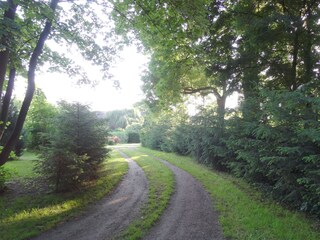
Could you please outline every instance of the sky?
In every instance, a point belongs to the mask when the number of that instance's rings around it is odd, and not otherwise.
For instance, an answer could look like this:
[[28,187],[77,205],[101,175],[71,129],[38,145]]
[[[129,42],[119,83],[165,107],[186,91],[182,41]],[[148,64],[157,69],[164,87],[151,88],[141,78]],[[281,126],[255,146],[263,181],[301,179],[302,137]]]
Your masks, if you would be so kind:
[[[114,80],[118,80],[120,84],[120,88],[115,88],[113,80],[100,80],[98,84],[93,87],[92,85],[77,85],[67,74],[57,73],[37,73],[35,81],[38,88],[42,89],[46,96],[49,102],[55,104],[61,100],[65,100],[69,102],[78,102],[90,105],[93,111],[110,111],[120,109],[128,109],[132,108],[134,104],[142,100],[144,95],[141,89],[142,84],[141,75],[146,68],[149,58],[141,53],[138,52],[135,46],[126,46],[120,55],[121,59],[115,63],[113,68],[110,69],[110,73],[114,76]],[[17,98],[22,100],[24,96],[26,88],[26,79],[19,78],[15,88],[15,94]],[[85,70],[92,80],[101,79],[101,75],[96,68],[85,62]],[[82,58],[78,53],[71,48],[65,49],[63,47],[62,52],[72,56],[72,58],[78,60]],[[227,100],[227,107],[235,107],[237,104],[237,96],[233,96]],[[54,42],[49,42],[50,48],[60,52],[61,47]]]
[[[128,46],[120,54],[121,58],[110,71],[114,77],[114,79],[119,81],[121,87],[119,88],[114,87],[113,80],[101,80],[96,86],[88,85],[77,85],[68,75],[59,73],[38,73],[36,76],[36,86],[42,89],[50,103],[55,104],[61,100],[65,100],[69,102],[79,102],[90,105],[93,111],[103,111],[103,112],[122,109],[130,109],[136,103],[144,99],[144,95],[141,89],[142,84],[141,75],[146,68],[149,58],[141,53],[140,54],[134,46]],[[16,85],[15,93],[18,99],[23,99],[26,87],[25,79],[19,79]],[[238,103],[238,94],[235,94],[227,98],[226,106],[229,108],[237,107]],[[97,69],[91,66],[87,66],[85,70],[88,72],[89,76],[97,75]],[[192,116],[196,111],[196,106],[199,104],[189,104],[188,107],[189,112]]]
[[[140,54],[134,46],[129,46],[124,48],[123,52],[120,54],[121,58],[110,71],[113,75],[115,80],[118,80],[120,84],[120,88],[114,87],[113,80],[101,80],[96,86],[88,85],[82,85],[80,86],[74,83],[74,80],[70,79],[68,75],[59,73],[38,73],[36,76],[36,86],[42,90],[50,103],[55,104],[61,100],[65,100],[69,102],[79,102],[90,105],[93,111],[103,111],[103,112],[122,109],[130,109],[136,103],[144,99],[144,95],[141,89],[142,84],[141,75],[146,68],[149,58],[141,53]],[[26,87],[25,79],[19,79],[16,85],[15,93],[18,99],[23,99]],[[238,94],[235,94],[227,99],[226,107],[230,108],[238,107]],[[89,74],[93,75],[97,73],[97,69],[91,66],[87,66],[86,70]],[[195,113],[197,104],[192,104],[187,106],[191,115]]]
[[[122,59],[117,62],[116,67],[111,68],[110,72],[114,75],[114,79],[120,81],[120,88],[115,88],[111,79],[101,80],[96,86],[88,85],[84,85],[78,86],[70,79],[68,75],[59,73],[38,73],[36,76],[36,86],[42,89],[46,96],[48,101],[54,104],[61,100],[65,100],[69,102],[79,102],[90,105],[92,110],[97,111],[109,111],[119,109],[131,108],[137,102],[143,100],[143,93],[141,89],[142,82],[140,77],[144,69],[146,69],[148,61],[148,57],[138,52],[134,46],[125,47],[120,55]],[[21,78],[16,87],[15,93],[21,100],[24,94],[26,85]],[[87,66],[85,70],[92,75],[96,74],[96,69],[91,66]]]

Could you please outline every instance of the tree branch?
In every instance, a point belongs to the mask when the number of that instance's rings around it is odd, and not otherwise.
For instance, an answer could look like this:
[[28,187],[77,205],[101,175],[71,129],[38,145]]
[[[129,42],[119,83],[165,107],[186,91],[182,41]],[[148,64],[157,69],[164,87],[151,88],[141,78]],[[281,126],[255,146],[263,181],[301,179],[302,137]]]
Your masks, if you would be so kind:
[[221,96],[218,92],[216,88],[212,87],[207,87],[195,88],[187,87],[182,90],[183,95],[184,94],[191,94],[196,93],[207,92],[207,94],[212,93],[214,94],[216,98],[221,98]]

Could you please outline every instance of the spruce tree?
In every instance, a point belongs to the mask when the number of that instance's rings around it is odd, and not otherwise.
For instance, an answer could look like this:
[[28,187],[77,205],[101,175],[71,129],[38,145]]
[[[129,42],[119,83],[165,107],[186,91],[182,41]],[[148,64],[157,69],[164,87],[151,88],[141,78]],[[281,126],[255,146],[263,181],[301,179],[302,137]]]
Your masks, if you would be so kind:
[[71,104],[61,101],[59,113],[56,118],[56,128],[48,135],[49,145],[42,147],[42,156],[44,160],[39,164],[39,170],[55,187],[56,191],[67,190],[73,187],[78,187],[85,182],[96,178],[102,163],[106,156],[108,151],[105,147],[107,136],[107,129],[105,120],[99,119],[95,113],[90,111],[88,106],[77,103]]

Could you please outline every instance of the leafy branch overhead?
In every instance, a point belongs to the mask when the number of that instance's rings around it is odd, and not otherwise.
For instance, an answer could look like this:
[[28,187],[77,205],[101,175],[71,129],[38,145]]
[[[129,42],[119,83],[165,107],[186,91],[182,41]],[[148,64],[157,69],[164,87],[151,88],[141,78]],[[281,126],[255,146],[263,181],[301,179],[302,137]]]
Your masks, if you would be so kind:
[[[133,34],[151,55],[149,66],[143,77],[146,100],[154,110],[164,109],[160,116],[147,118],[142,137],[142,143],[149,147],[166,151],[174,151],[180,154],[191,154],[199,161],[244,178],[264,190],[275,198],[301,211],[305,211],[320,216],[319,193],[320,186],[319,159],[319,115],[320,43],[319,39],[320,25],[320,2],[315,0],[294,1],[210,0],[187,1],[177,0],[119,0],[113,1],[114,7],[113,16],[116,22],[118,32],[130,38]],[[187,120],[176,124],[175,120],[179,115],[179,103],[185,103],[185,95],[206,98],[212,96],[216,101],[209,106],[202,102]],[[236,92],[240,95],[238,108],[229,111],[226,107],[227,98]],[[168,111],[173,117],[167,116]]]
[[[5,163],[9,154],[19,137],[32,99],[35,87],[35,76],[37,71],[58,71],[68,73],[70,77],[74,78],[78,77],[78,83],[88,83],[97,81],[97,76],[89,76],[81,63],[74,60],[74,53],[78,53],[77,58],[82,58],[88,64],[95,64],[103,74],[102,79],[110,78],[109,68],[116,55],[116,51],[121,45],[120,38],[116,37],[109,18],[110,5],[104,1],[74,1],[44,0],[40,1],[18,0],[1,1],[0,15],[2,14],[0,32],[0,89],[1,103],[0,110],[1,114],[0,137],[3,135],[7,121],[7,110],[10,103],[16,76],[22,76],[28,79],[28,87],[13,134],[4,147],[0,155],[0,166]],[[61,49],[69,49],[62,52]]]

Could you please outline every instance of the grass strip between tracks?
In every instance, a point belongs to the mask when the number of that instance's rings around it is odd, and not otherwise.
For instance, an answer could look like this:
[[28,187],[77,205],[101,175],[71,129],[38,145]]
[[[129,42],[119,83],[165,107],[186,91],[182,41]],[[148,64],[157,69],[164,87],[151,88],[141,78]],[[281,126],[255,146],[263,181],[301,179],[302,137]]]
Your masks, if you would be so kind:
[[225,238],[248,240],[299,240],[303,239],[314,240],[320,239],[319,222],[308,219],[302,214],[296,212],[292,212],[269,200],[264,199],[260,194],[243,181],[226,174],[219,173],[212,170],[203,165],[197,163],[189,157],[184,157],[171,153],[167,153],[156,151],[140,147],[138,150],[167,161],[188,172],[195,177],[198,181],[202,183],[205,188],[210,194],[214,203],[214,207],[219,211],[220,215],[219,220],[222,226]]
[[130,150],[124,148],[120,150],[132,159],[142,168],[145,173],[149,183],[149,190],[148,201],[142,209],[142,214],[140,219],[133,222],[128,228],[118,239],[139,239],[146,234],[147,230],[149,230],[159,218],[168,205],[172,194],[174,189],[174,176],[172,172],[165,165],[159,161],[156,161],[150,157],[138,151],[132,149]]
[[9,240],[13,239],[17,240],[29,238],[51,228],[58,223],[66,220],[78,214],[89,204],[102,198],[113,189],[120,181],[123,175],[127,172],[128,166],[127,162],[116,152],[112,152],[111,159],[107,159],[104,167],[101,173],[101,178],[85,190],[77,192],[60,194],[42,194],[14,196],[6,195],[0,197],[0,236],[1,240]]

